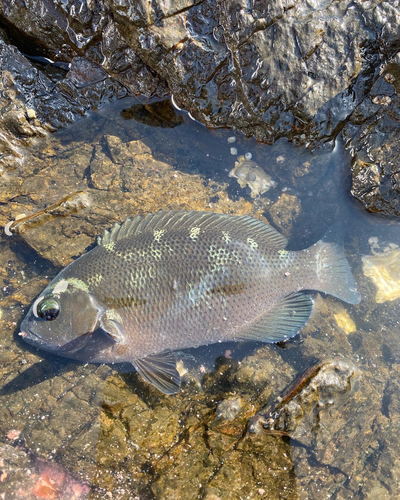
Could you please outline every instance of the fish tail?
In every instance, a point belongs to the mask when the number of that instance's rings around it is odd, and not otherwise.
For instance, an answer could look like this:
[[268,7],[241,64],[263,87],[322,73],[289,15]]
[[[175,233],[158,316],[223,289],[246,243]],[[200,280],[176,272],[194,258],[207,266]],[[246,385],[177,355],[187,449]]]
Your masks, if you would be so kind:
[[345,256],[343,243],[344,237],[344,227],[337,224],[330,228],[323,238],[310,248],[315,251],[317,282],[313,287],[317,290],[333,296],[351,304],[356,304],[360,301],[361,297],[357,289],[355,281],[349,264]]

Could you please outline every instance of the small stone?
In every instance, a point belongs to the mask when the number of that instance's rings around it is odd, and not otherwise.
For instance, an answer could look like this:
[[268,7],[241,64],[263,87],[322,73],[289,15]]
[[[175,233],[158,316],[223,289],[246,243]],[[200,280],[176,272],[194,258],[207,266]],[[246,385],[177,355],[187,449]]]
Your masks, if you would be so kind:
[[28,119],[31,120],[36,119],[37,117],[35,110],[31,108],[30,108],[26,111]]
[[9,431],[7,435],[8,439],[13,440],[18,439],[21,433],[21,431],[14,429],[13,429]]
[[244,155],[244,156],[246,160],[251,160],[252,158],[252,153],[248,152]]
[[395,76],[389,73],[388,72],[385,76],[385,79],[388,83],[393,84],[396,80]]
[[229,138],[228,136],[227,142],[231,144],[235,143],[236,141],[236,137],[232,136],[230,136]]
[[247,159],[243,156],[238,156],[234,169],[230,170],[229,177],[235,177],[242,188],[249,186],[251,190],[251,197],[253,198],[266,192],[272,187],[275,187],[276,183],[272,179],[258,164],[251,160]]
[[237,148],[232,147],[231,149],[230,147],[230,151],[231,155],[237,155],[238,153]]
[[231,421],[235,419],[239,413],[243,405],[243,400],[239,397],[232,397],[221,401],[217,406],[216,413],[218,419],[223,418],[227,420]]
[[399,263],[400,253],[400,249],[395,249],[384,252],[380,254],[376,253],[371,256],[367,255],[362,257],[362,267],[364,275],[372,280],[376,287],[376,295],[375,299],[377,303],[381,303],[398,299],[400,296],[400,268]]
[[339,328],[340,328],[347,334],[357,331],[357,329],[355,323],[348,313],[343,309],[335,313],[334,312],[334,317],[337,324]]
[[388,106],[391,102],[391,98],[388,96],[375,96],[372,100],[373,103],[376,104],[383,106]]

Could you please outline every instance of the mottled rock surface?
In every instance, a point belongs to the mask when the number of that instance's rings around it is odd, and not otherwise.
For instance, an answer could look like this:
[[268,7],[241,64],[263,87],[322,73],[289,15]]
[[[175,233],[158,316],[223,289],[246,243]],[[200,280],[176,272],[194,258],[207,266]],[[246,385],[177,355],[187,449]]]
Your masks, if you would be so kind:
[[398,54],[392,62],[385,67],[380,77],[364,100],[351,114],[349,123],[344,131],[344,137],[348,139],[348,146],[353,153],[351,194],[361,202],[369,212],[393,216],[400,216],[400,180],[399,165],[400,149],[399,145],[400,135],[400,58]]

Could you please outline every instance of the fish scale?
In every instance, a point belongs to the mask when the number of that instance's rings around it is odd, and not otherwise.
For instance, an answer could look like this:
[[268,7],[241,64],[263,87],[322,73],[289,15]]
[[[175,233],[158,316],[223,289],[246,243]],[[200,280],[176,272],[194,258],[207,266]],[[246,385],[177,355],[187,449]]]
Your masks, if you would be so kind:
[[[29,342],[62,355],[93,362],[131,362],[144,378],[166,393],[177,392],[180,382],[173,351],[219,342],[237,340],[252,340],[271,342],[286,340],[296,334],[307,321],[312,309],[312,299],[300,290],[315,290],[327,293],[350,303],[358,303],[359,295],[341,245],[332,240],[332,233],[306,250],[287,252],[285,238],[270,226],[250,217],[198,212],[171,211],[129,219],[105,232],[96,247],[65,268],[48,286],[34,303],[21,326],[21,335]],[[96,336],[97,331],[105,332],[107,341],[103,346]]]

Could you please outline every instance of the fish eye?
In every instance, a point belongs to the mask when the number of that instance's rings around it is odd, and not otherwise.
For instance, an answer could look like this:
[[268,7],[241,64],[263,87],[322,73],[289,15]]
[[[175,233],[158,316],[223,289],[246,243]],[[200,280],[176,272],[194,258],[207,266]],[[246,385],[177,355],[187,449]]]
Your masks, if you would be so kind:
[[37,315],[42,318],[48,320],[46,321],[51,321],[55,319],[58,315],[60,311],[60,306],[58,302],[55,298],[44,298],[37,306]]

